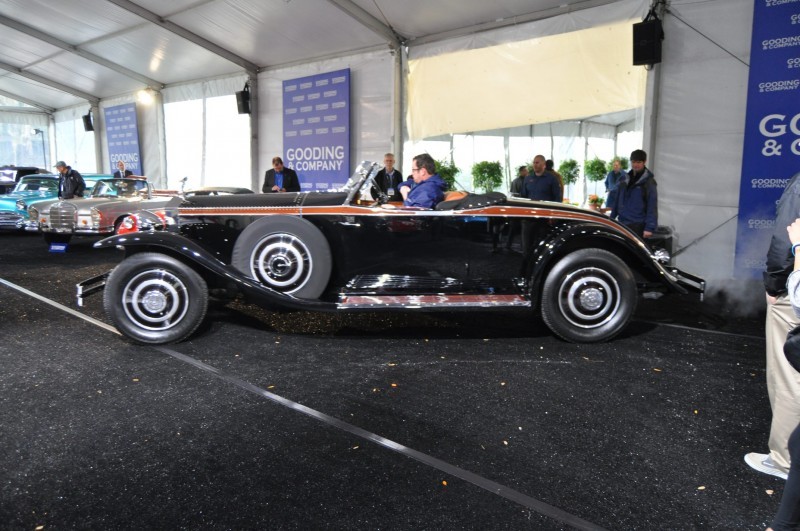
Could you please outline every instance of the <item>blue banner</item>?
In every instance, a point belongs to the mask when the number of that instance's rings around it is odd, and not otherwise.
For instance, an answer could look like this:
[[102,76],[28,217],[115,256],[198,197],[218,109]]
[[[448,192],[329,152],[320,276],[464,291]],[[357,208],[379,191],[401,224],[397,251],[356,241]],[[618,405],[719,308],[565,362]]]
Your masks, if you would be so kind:
[[128,170],[132,171],[134,175],[144,175],[141,161],[138,130],[138,124],[135,103],[129,103],[104,109],[105,122],[110,166],[110,173],[117,171],[117,164],[119,160],[123,160]]
[[755,0],[741,181],[734,274],[738,278],[760,278],[765,267],[766,255],[776,216],[776,204],[790,178],[800,170],[800,0]]
[[283,100],[284,164],[296,171],[303,191],[317,191],[344,186],[350,175],[350,69],[346,69],[327,73],[283,81]]

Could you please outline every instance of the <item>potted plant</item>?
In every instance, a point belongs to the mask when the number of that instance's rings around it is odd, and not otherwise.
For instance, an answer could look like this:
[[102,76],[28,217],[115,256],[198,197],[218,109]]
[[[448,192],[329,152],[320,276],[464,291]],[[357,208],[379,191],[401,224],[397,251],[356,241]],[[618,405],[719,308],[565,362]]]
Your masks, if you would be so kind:
[[596,194],[590,194],[587,201],[590,209],[596,210],[600,210],[604,202],[604,198],[599,196]]
[[597,183],[604,180],[607,172],[606,169],[607,163],[598,157],[593,158],[595,159],[587,160],[584,165],[584,173],[588,181],[593,182],[594,184],[594,192],[597,193]]
[[455,176],[461,171],[452,161],[438,160],[435,161],[436,167],[436,172],[447,185],[447,190],[451,190],[455,189]]
[[499,162],[482,161],[473,165],[472,169],[473,183],[475,188],[483,188],[487,192],[491,192],[502,184],[503,170]]
[[[566,191],[569,191],[569,186],[577,182],[579,171],[578,162],[573,159],[565,159],[559,166],[558,171],[561,175],[563,179]],[[565,193],[564,200],[566,203],[568,200],[568,193]]]

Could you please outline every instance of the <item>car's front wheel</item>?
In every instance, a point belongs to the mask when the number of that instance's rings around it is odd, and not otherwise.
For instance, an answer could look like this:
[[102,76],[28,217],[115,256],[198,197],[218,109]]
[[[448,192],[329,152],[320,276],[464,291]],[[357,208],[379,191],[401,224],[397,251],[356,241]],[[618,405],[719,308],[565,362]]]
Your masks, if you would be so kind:
[[126,336],[140,343],[153,344],[165,344],[177,342],[188,338],[202,323],[207,311],[209,295],[206,283],[202,277],[190,267],[177,259],[160,253],[138,253],[124,260],[113,270],[107,279],[104,296],[104,307],[114,325]]
[[635,279],[629,267],[619,258],[610,252],[599,249],[583,249],[571,253],[560,259],[547,275],[541,292],[541,315],[548,327],[557,335],[570,342],[589,343],[608,341],[625,327],[635,311],[638,298]]

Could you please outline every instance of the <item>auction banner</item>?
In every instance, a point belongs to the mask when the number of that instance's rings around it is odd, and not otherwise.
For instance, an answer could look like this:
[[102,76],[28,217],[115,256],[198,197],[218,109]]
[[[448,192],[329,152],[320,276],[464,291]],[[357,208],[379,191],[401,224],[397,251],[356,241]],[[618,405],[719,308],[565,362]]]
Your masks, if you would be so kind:
[[136,107],[135,102],[121,105],[104,108],[105,122],[109,157],[112,175],[117,169],[118,160],[124,160],[127,170],[132,171],[134,175],[144,175],[141,163]]
[[302,191],[318,191],[341,187],[346,183],[350,175],[350,69],[283,81],[283,99],[284,165],[297,171]]
[[760,278],[765,268],[766,256],[775,222],[777,202],[791,177],[800,171],[800,0],[755,0],[741,180],[734,276],[738,278]]

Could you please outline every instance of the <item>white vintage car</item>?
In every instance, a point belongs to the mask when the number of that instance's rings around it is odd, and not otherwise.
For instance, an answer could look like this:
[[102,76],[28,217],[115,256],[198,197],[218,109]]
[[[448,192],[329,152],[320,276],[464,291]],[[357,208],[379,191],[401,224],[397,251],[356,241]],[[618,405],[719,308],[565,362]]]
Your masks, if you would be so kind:
[[125,217],[143,210],[157,209],[165,206],[175,193],[159,193],[145,178],[135,177],[102,179],[97,181],[91,191],[90,197],[65,200],[56,200],[38,203],[28,209],[29,219],[25,230],[42,232],[46,243],[68,243],[73,236],[115,235],[120,224]]

